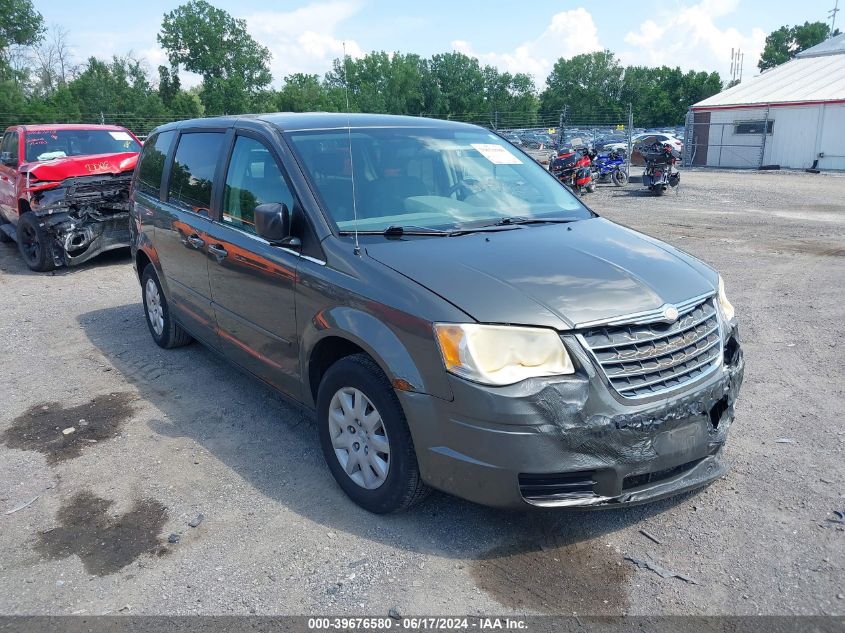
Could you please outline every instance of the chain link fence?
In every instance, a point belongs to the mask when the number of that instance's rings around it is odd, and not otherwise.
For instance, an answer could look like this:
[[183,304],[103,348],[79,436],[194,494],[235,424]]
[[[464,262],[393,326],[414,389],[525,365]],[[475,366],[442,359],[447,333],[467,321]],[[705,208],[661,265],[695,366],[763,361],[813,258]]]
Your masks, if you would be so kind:
[[683,160],[683,167],[704,167],[759,168],[764,165],[767,141],[772,136],[774,123],[770,117],[769,107],[763,107],[758,109],[746,110],[740,115],[735,114],[735,110],[689,111],[686,117],[684,138],[685,150]]

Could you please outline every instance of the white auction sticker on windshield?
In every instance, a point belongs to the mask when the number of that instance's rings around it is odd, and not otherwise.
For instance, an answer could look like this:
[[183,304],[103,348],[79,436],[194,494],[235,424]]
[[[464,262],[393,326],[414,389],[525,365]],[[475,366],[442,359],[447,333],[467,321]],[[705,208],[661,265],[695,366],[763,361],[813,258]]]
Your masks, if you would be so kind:
[[470,145],[491,162],[498,165],[515,164],[522,164],[522,161],[511,153],[504,147],[496,144],[486,144],[474,143]]
[[119,131],[110,131],[109,133],[112,138],[119,141],[132,141],[131,137],[128,133]]

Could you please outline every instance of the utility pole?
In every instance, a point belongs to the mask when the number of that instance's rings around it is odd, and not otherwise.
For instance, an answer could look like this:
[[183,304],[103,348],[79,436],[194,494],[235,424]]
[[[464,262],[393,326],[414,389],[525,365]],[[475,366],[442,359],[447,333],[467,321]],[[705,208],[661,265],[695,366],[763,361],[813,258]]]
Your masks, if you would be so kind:
[[564,132],[564,127],[568,111],[568,105],[565,105],[561,110],[559,116],[558,133],[558,137],[557,142],[559,148],[562,143]]
[[840,10],[838,7],[838,0],[835,0],[835,5],[833,9],[829,10],[828,14],[831,21],[831,29],[830,27],[831,36],[835,31],[835,25],[836,15]]
[[738,48],[732,48],[731,57],[731,84],[733,84],[741,82],[742,78],[744,62],[744,53]]

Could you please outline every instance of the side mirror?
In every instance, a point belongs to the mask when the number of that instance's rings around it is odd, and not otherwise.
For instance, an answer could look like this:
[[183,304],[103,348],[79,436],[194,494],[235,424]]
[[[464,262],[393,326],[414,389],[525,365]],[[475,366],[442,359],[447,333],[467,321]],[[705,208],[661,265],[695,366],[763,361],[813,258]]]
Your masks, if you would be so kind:
[[7,151],[0,154],[0,162],[4,165],[12,167],[16,167],[18,163],[17,159],[12,153]]
[[257,235],[267,240],[274,246],[283,246],[295,249],[301,247],[301,241],[297,238],[290,235],[291,226],[290,211],[284,203],[266,203],[257,206],[254,211],[254,218]]

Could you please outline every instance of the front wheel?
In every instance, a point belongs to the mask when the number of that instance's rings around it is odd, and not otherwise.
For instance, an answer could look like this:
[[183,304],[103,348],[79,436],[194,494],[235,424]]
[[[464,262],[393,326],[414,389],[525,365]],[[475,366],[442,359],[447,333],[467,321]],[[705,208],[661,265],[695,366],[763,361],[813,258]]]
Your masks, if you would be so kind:
[[16,230],[18,249],[26,265],[32,270],[38,272],[46,272],[52,270],[56,267],[54,259],[53,243],[51,239],[37,217],[30,211],[20,216]]
[[628,182],[628,176],[626,172],[622,170],[616,170],[612,172],[611,177],[612,181],[615,186],[620,187],[625,186]]
[[401,405],[387,377],[371,358],[362,353],[343,358],[330,367],[320,382],[317,399],[317,423],[321,447],[328,466],[337,483],[353,501],[368,511],[379,514],[405,510],[420,501],[428,493],[428,487],[422,482],[414,446]]

